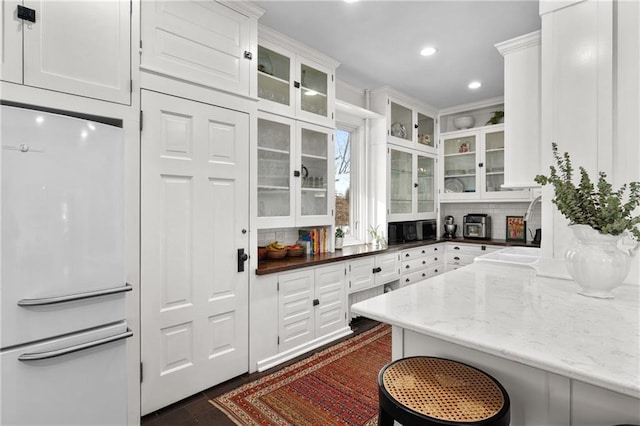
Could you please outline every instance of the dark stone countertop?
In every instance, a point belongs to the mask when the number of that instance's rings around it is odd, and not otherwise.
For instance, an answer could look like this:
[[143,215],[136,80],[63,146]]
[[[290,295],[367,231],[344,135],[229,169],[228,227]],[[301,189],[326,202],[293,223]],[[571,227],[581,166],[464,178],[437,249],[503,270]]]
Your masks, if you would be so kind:
[[387,246],[380,248],[373,248],[373,246],[366,244],[351,246],[346,246],[341,250],[337,250],[332,253],[325,253],[296,257],[286,257],[282,259],[263,259],[259,261],[256,271],[256,275],[264,275],[292,270],[347,260],[366,256],[398,251],[421,246],[442,243],[446,242],[501,246],[516,246],[539,247],[539,244],[517,242],[494,239],[486,240],[455,238],[453,239],[446,239],[443,238],[435,240],[425,240]]

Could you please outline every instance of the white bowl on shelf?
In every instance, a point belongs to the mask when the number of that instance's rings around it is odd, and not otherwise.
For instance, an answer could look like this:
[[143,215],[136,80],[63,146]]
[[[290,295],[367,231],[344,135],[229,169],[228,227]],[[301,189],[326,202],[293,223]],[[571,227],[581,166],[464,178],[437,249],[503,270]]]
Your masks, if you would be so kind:
[[474,126],[475,122],[475,118],[471,116],[461,116],[463,117],[458,117],[453,120],[453,124],[456,128],[457,129],[468,129]]

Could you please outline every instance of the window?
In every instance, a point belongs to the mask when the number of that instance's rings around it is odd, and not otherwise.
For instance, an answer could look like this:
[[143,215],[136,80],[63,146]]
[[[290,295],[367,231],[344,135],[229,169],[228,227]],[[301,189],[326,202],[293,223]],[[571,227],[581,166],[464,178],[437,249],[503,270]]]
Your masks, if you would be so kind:
[[335,135],[335,226],[344,229],[344,245],[364,243],[363,235],[360,235],[358,227],[360,221],[361,207],[360,197],[364,194],[364,189],[359,188],[358,165],[364,163],[357,160],[363,151],[360,147],[363,145],[362,128],[352,124],[338,123]]

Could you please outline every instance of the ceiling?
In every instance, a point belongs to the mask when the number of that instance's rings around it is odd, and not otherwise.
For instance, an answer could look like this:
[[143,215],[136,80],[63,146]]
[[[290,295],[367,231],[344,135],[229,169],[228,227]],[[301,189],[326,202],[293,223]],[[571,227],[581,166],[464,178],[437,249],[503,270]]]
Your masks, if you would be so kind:
[[[336,74],[339,80],[362,89],[389,86],[438,109],[474,102],[503,95],[503,59],[493,44],[540,29],[537,0],[504,0],[500,1],[466,0],[434,1],[430,0],[400,1],[362,0],[350,3],[340,0],[304,0],[284,1],[269,0],[252,2],[266,10],[260,23],[340,61]],[[431,57],[420,56],[419,51],[428,44],[440,49]],[[482,88],[470,90],[467,86],[473,79],[482,82]]]

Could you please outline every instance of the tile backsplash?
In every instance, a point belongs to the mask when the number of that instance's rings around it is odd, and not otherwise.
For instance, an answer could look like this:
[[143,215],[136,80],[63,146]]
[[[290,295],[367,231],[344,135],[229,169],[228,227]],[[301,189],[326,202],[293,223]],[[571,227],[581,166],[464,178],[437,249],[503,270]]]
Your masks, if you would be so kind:
[[[458,226],[456,235],[462,238],[462,231],[463,217],[468,214],[473,213],[486,214],[491,217],[492,225],[492,239],[506,239],[506,216],[524,216],[529,206],[529,202],[521,203],[516,203],[510,202],[508,203],[443,203],[440,205],[441,223],[443,223],[443,218],[448,215],[454,216],[455,222]],[[527,242],[531,242],[537,228],[541,228],[541,208],[540,203],[537,203],[532,210],[531,215],[527,223]],[[444,233],[444,229],[440,229],[440,234]]]
[[295,244],[298,239],[298,228],[279,228],[275,229],[258,229],[258,246],[264,246],[275,241],[279,242],[280,244],[289,245]]

